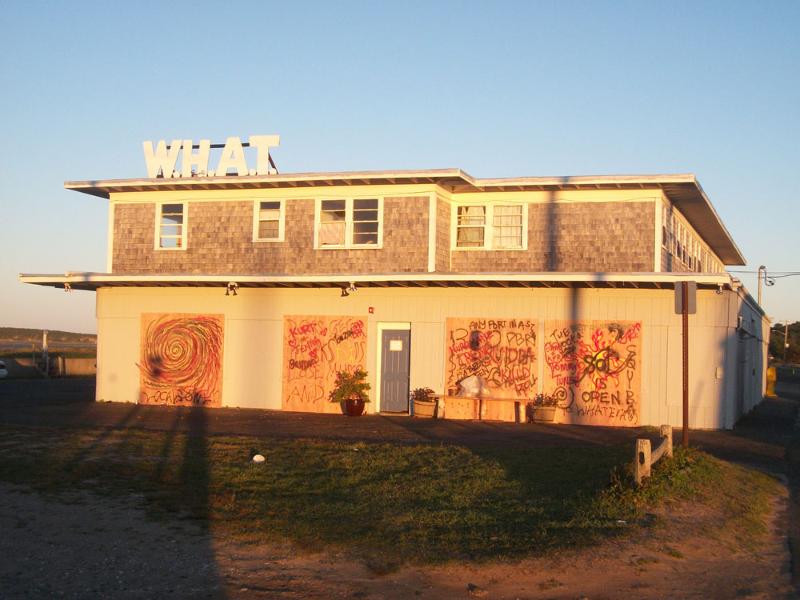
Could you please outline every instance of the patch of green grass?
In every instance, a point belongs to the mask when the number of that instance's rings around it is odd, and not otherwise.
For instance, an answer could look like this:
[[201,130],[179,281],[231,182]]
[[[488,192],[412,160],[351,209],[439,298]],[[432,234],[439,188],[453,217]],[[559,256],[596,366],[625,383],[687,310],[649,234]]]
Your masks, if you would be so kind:
[[[769,495],[768,477],[761,480],[747,470],[728,471],[731,467],[696,451],[677,451],[674,459],[662,462],[642,489],[631,486],[625,466],[633,455],[629,445],[605,448],[467,448],[451,445],[410,445],[192,435],[137,430],[49,429],[0,426],[0,479],[50,493],[87,489],[102,494],[141,496],[152,519],[186,518],[217,532],[243,540],[288,540],[311,551],[338,548],[369,559],[377,572],[390,572],[405,562],[441,562],[452,560],[516,559],[589,544],[630,529],[649,508],[669,498],[712,498],[741,521],[736,529],[746,536],[762,528]],[[249,461],[255,450],[267,458],[262,465]],[[718,493],[721,487],[732,492],[728,495]]]
[[680,559],[684,559],[685,555],[679,550],[669,545],[664,545],[661,549],[662,552],[673,558]]

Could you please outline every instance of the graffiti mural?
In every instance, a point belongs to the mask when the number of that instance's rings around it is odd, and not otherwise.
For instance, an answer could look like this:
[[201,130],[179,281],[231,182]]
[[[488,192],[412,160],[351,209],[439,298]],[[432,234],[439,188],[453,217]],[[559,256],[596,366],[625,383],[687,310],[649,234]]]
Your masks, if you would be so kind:
[[641,358],[642,328],[640,322],[579,321],[574,323],[563,321],[548,321],[546,325],[546,337],[544,341],[545,365],[544,392],[555,395],[560,409],[557,413],[558,422],[584,424],[624,426],[638,426],[640,421]]
[[328,396],[334,385],[336,373],[341,370],[353,371],[357,368],[366,369],[367,334],[365,321],[359,317],[349,316],[285,316],[284,321],[283,350],[283,409],[293,411],[338,413],[341,409],[338,404],[328,402]]
[[[536,393],[537,376],[536,347],[536,325],[534,320],[523,319],[448,318],[446,322],[446,388],[451,393],[457,388],[460,380],[473,375],[482,378],[487,388],[483,395],[498,398],[528,398]],[[514,403],[489,403],[485,406],[487,411],[486,419],[514,420]],[[449,416],[456,416],[451,410]],[[467,419],[472,415],[462,415]]]
[[149,404],[221,406],[222,390],[222,365],[224,329],[224,315],[168,314],[143,314],[141,318],[140,364],[140,403]]

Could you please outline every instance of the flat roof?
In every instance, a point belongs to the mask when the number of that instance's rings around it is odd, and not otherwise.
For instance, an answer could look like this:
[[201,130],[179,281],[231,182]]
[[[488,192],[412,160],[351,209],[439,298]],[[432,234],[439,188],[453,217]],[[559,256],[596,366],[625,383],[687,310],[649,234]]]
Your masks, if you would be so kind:
[[450,169],[300,173],[247,176],[225,176],[178,178],[148,178],[71,181],[64,182],[65,188],[108,199],[112,193],[196,190],[298,188],[325,186],[416,184],[434,184],[453,193],[498,191],[549,191],[639,189],[660,189],[698,232],[725,265],[745,265],[746,261],[694,174],[654,175],[623,175],[544,177],[492,178],[481,179],[473,177],[461,169]]

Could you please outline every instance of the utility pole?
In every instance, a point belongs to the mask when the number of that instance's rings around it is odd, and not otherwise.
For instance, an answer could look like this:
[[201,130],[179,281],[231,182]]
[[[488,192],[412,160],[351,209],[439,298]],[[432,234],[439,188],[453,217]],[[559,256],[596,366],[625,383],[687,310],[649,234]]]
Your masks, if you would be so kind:
[[763,282],[766,278],[766,266],[762,265],[758,267],[758,294],[757,292],[758,300],[758,304],[761,308],[762,304],[762,288]]

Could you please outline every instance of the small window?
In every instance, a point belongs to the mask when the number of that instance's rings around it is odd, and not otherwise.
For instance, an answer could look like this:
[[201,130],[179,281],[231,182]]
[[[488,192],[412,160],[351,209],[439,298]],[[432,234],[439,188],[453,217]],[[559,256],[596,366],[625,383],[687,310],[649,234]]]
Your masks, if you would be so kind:
[[493,206],[493,224],[492,247],[499,249],[517,249],[522,247],[523,224],[523,209],[522,205],[512,205],[508,206]]
[[379,221],[378,199],[355,199],[353,202],[353,236],[352,241],[353,245],[378,245]]
[[176,204],[163,204],[159,205],[158,231],[158,249],[184,249],[186,245],[185,205],[181,203]]
[[483,247],[486,221],[486,206],[458,206],[457,235],[457,247]]
[[503,205],[489,204],[455,206],[455,241],[454,248],[459,249],[489,249],[500,250],[523,249],[527,246],[525,237],[526,233],[526,209],[524,204]]
[[380,247],[381,240],[382,202],[377,198],[366,198],[364,199],[342,199],[322,200],[318,201],[318,212],[316,236],[316,247],[323,248],[359,248]]
[[254,241],[283,241],[284,237],[284,222],[283,201],[256,201],[255,208]]
[[345,246],[346,224],[346,200],[322,200],[320,209],[319,246]]

